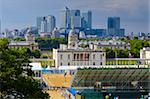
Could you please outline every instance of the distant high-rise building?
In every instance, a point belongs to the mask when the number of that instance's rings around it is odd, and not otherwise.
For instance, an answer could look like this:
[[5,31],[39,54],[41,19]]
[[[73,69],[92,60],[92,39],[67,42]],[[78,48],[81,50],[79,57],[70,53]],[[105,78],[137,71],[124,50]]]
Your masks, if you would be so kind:
[[77,29],[80,28],[81,28],[81,21],[80,10],[70,10],[70,9],[66,7],[66,9],[61,11],[60,15],[61,13],[61,28],[67,29],[74,28],[76,29],[77,27]]
[[40,34],[42,32],[49,33],[53,31],[55,27],[56,21],[55,17],[51,15],[43,17],[37,17],[37,23],[38,33]]
[[58,29],[56,28],[54,28],[54,30],[52,32],[51,38],[59,38],[60,37],[60,33]]
[[70,10],[70,16],[80,16],[80,10]]
[[69,28],[70,28],[70,12],[69,8],[66,7],[66,9],[61,11],[60,14],[60,16],[61,20],[60,18],[61,22],[61,28],[66,28],[64,29]]
[[108,20],[108,28],[120,29],[120,17],[109,17]]
[[42,21],[43,21],[45,17],[37,17],[36,24],[37,24],[38,34],[40,34],[41,30],[41,25],[43,25]]
[[49,16],[46,17],[47,27],[47,32],[52,32],[54,29],[56,25],[54,24],[56,24],[56,20],[54,16],[49,15]]
[[41,20],[40,24],[41,22],[39,30],[40,34],[42,32],[47,32],[47,24],[46,17],[43,17],[43,20]]
[[120,36],[118,37],[124,36],[125,29],[124,31],[124,29],[120,29],[120,17],[108,17],[108,21],[107,32],[107,36]]
[[92,13],[93,12],[90,11],[82,13],[82,28],[85,29],[89,29],[87,28],[91,29],[92,27]]
[[80,29],[81,27],[81,17],[79,16],[71,16],[71,28]]

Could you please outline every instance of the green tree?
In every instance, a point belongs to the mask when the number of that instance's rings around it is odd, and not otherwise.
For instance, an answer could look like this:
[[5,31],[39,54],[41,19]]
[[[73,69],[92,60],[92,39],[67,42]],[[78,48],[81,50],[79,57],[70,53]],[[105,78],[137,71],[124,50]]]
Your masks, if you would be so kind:
[[111,49],[107,48],[105,49],[106,53],[106,58],[115,58],[115,52]]
[[33,50],[32,52],[32,56],[36,58],[40,58],[41,54],[42,53],[38,50]]
[[38,43],[41,50],[52,50],[54,48],[59,48],[59,45],[62,44],[67,44],[67,39],[63,38],[36,38],[35,42],[36,41]]
[[0,39],[0,67],[1,65],[0,74],[0,93],[2,98],[6,97],[9,95],[13,95],[15,99],[16,98],[20,97],[21,98],[39,98],[43,99],[48,98],[48,94],[47,93],[43,93],[41,87],[40,89],[39,85],[40,87],[39,82],[33,79],[32,78],[32,72],[29,65],[29,55],[27,54],[27,50],[17,49],[9,49],[8,47],[9,41],[6,39]]

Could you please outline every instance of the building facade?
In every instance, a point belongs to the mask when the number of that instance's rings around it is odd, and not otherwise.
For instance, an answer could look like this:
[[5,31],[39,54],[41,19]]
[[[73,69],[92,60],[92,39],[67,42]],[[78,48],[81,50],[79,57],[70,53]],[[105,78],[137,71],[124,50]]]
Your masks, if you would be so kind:
[[90,11],[86,12],[83,12],[82,15],[82,28],[86,30],[87,29],[91,29],[92,27],[92,12]]
[[31,34],[27,34],[26,37],[26,41],[17,42],[15,41],[11,41],[8,46],[10,48],[20,49],[21,48],[29,48],[31,50],[37,50],[35,49],[39,50],[39,48],[38,43],[35,43],[34,38],[35,37]]
[[56,25],[56,20],[54,16],[50,15],[42,17],[37,17],[37,26],[39,35],[41,33],[49,33],[53,31]]
[[67,50],[59,49],[53,49],[53,59],[55,60],[55,64],[56,68],[60,66],[96,66],[105,65],[106,63],[106,57],[105,52],[96,50],[87,50],[71,49],[65,49]]
[[53,58],[55,61],[55,65],[56,67],[63,66],[94,66],[105,65],[106,61],[106,53],[103,51],[99,50],[95,50],[91,48],[85,49],[79,47],[78,44],[78,35],[77,35],[75,30],[73,29],[71,30],[70,31],[68,37],[68,45],[60,45],[60,48],[58,49],[53,49]]
[[70,22],[70,12],[69,8],[66,7],[65,10],[61,10],[60,15],[61,24],[61,28],[65,28],[66,29],[70,28],[71,23]]
[[140,57],[141,59],[145,59],[145,63],[148,64],[146,63],[150,64],[150,47],[147,47],[140,50]]
[[92,23],[92,12],[90,11],[82,13],[82,15],[80,14],[80,10],[70,10],[70,9],[66,7],[66,9],[61,11],[60,13],[61,23],[61,28],[65,29],[69,29],[73,28],[78,29],[87,29],[87,28],[91,29]]
[[116,36],[123,37],[125,33],[125,30],[124,29],[120,29],[120,17],[108,17],[107,30],[107,36]]
[[82,45],[87,44],[91,47],[93,47],[93,49],[102,49],[109,48],[113,50],[116,49],[122,49],[122,50],[126,49],[130,50],[130,44],[125,42],[119,41],[112,40],[108,41],[88,41],[90,42],[85,41],[81,41],[77,44],[81,45],[84,44]]

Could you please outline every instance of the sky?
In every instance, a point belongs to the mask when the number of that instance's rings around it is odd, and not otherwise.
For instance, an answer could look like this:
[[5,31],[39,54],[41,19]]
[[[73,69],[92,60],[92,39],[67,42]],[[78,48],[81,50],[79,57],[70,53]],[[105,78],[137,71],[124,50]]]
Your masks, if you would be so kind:
[[90,10],[92,11],[92,24],[93,28],[107,28],[107,18],[110,16],[116,16],[120,17],[121,23],[121,28],[125,28],[127,34],[132,32],[136,33],[141,32],[150,32],[150,24],[149,26],[150,20],[150,0],[0,0],[0,11],[1,27],[3,31],[5,28],[12,29],[21,29],[30,26],[36,26],[36,18],[37,16],[41,16],[54,15],[56,18],[56,24],[58,28],[60,25],[60,10],[65,9],[66,6],[70,8],[71,9],[78,9],[82,11],[80,12]]

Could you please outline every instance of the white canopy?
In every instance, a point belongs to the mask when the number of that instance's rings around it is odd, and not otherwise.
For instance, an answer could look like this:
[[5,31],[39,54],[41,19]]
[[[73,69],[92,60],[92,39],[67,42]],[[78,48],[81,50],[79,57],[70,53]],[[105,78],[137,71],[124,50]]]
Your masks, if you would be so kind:
[[28,64],[32,66],[31,70],[35,71],[38,70],[42,70],[43,69],[41,65],[41,63],[30,63]]
[[62,70],[75,70],[79,67],[77,66],[61,66],[57,69]]

